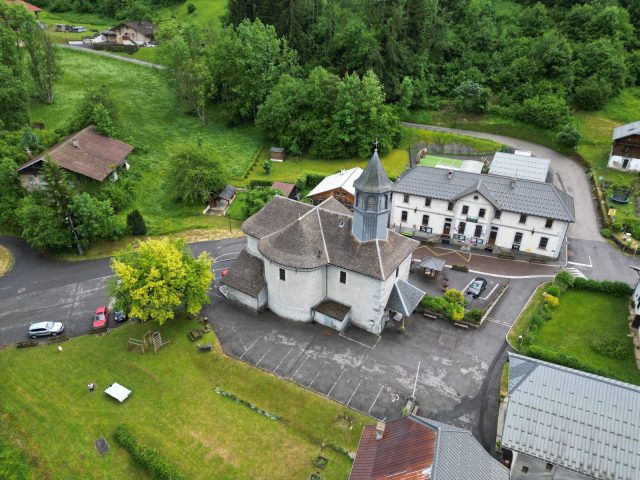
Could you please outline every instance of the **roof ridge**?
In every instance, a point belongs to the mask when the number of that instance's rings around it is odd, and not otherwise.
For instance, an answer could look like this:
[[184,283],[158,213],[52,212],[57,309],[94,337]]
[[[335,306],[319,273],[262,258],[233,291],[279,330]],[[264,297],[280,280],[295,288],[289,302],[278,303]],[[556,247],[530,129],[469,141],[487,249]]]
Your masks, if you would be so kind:
[[524,361],[534,363],[557,370],[598,381],[623,388],[640,393],[640,386],[638,386],[610,378],[595,374],[552,363],[532,357],[525,356],[520,354],[509,352],[509,358],[513,357]]
[[[570,217],[575,220],[575,214],[570,211],[569,210],[566,204],[564,199],[562,198],[560,194],[561,190],[557,187],[555,185],[551,184],[552,187],[555,194],[569,216]],[[562,193],[567,193],[562,191]]]
[[329,264],[331,264],[331,260],[329,254],[323,228],[321,216],[320,218],[319,208],[317,206],[314,210],[316,211],[322,240],[325,253],[328,265]]
[[384,269],[382,263],[382,257],[379,244],[379,239],[375,239],[376,248],[378,263],[379,269],[380,267],[380,275],[383,280],[386,280]]

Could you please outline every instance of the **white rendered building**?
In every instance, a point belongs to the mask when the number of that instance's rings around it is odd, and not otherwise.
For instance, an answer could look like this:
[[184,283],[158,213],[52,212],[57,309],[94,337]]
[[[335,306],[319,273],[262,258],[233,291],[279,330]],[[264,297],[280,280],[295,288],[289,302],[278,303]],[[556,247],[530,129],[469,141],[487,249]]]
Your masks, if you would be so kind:
[[388,229],[392,184],[385,173],[376,151],[366,168],[355,183],[355,204],[353,213],[332,196],[316,206],[277,196],[259,212],[245,221],[242,227],[247,236],[247,246],[222,281],[221,292],[228,298],[255,311],[265,308],[286,319],[304,322],[314,321],[341,331],[352,324],[378,335],[388,322],[411,314],[423,296],[423,292],[407,282],[413,254],[419,243]]
[[390,225],[392,229],[425,240],[436,242],[462,244],[475,248],[482,248],[497,251],[516,251],[545,257],[558,258],[570,223],[575,219],[572,197],[551,184],[505,177],[444,170],[436,168],[419,166],[402,175],[395,184]]
[[627,171],[640,172],[640,120],[632,123],[626,124],[615,128],[613,132],[613,142],[607,167]]

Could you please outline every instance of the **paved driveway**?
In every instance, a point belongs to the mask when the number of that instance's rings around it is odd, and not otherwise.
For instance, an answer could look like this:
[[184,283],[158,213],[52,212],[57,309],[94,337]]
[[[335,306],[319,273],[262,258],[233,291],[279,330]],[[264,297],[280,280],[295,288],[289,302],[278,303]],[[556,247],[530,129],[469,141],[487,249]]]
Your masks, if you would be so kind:
[[420,414],[469,429],[489,447],[494,442],[497,413],[497,390],[488,386],[495,383],[494,365],[501,366],[500,359],[506,347],[505,335],[511,323],[539,282],[531,279],[518,282],[518,288],[510,288],[482,328],[465,330],[444,321],[432,321],[416,314],[406,321],[406,332],[402,334],[387,330],[379,337],[351,327],[344,335],[319,325],[291,322],[277,317],[268,311],[254,314],[234,305],[216,292],[213,304],[205,308],[226,353],[377,418],[394,418],[400,415],[406,399],[414,393],[420,406]]

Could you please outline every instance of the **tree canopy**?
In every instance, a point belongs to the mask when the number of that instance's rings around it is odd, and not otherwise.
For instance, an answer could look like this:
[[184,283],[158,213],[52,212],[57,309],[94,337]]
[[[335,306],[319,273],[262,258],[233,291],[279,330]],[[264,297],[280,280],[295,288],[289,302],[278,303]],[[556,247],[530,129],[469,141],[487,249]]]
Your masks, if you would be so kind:
[[211,270],[212,260],[204,251],[196,259],[184,240],[164,238],[142,241],[137,249],[130,247],[116,254],[110,263],[115,276],[109,287],[110,293],[115,299],[116,307],[125,311],[132,317],[138,318],[143,321],[155,321],[161,325],[174,316],[177,309],[182,308],[188,313],[195,314],[199,312],[204,304],[209,303],[208,291],[214,276]]

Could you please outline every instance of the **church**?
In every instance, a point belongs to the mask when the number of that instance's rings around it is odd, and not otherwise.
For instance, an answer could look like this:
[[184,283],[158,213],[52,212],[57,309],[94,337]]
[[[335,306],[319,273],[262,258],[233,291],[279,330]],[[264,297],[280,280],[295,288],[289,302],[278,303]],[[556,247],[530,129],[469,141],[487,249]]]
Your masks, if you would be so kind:
[[361,176],[354,182],[355,198],[353,212],[332,197],[315,206],[279,196],[269,202],[258,212],[243,223],[242,228],[247,236],[247,244],[221,282],[220,292],[232,301],[257,312],[267,308],[280,317],[294,321],[318,323],[344,332],[351,324],[377,335],[390,323],[411,315],[425,293],[408,282],[413,251],[419,246],[418,242],[388,229],[393,184],[385,172],[376,149]]

